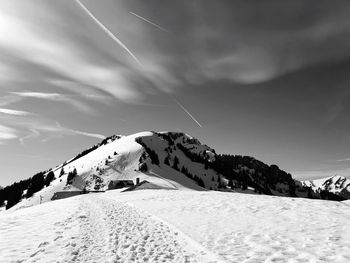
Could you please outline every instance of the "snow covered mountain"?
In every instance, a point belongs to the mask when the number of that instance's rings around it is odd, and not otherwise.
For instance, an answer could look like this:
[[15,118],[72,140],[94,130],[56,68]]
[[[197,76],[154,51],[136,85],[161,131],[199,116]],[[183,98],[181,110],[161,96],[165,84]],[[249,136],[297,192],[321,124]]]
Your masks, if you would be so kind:
[[[9,210],[0,212],[0,262],[51,262],[58,259],[62,262],[220,262],[350,262],[349,202],[332,202],[299,198],[285,198],[280,196],[293,196],[317,198],[322,192],[313,191],[311,187],[293,179],[290,175],[274,165],[267,165],[251,157],[227,155],[219,155],[212,149],[185,133],[161,132],[143,132],[128,136],[112,136],[52,169],[37,174],[30,178],[6,187],[0,191],[0,203],[6,203]],[[137,179],[150,182],[140,185],[141,191],[124,191],[120,189],[103,192],[115,180],[131,180],[136,183]],[[98,191],[48,203],[56,192],[82,191]],[[340,182],[331,182],[338,187]],[[210,189],[219,191],[206,191]]]
[[[179,132],[143,132],[127,136],[114,135],[105,139],[100,143],[91,147],[60,165],[47,171],[41,172],[28,179],[4,188],[0,192],[0,206],[6,204],[7,208],[14,207],[14,209],[30,206],[50,201],[56,192],[65,191],[100,191],[107,190],[110,183],[117,180],[147,181],[153,188],[193,190],[245,191],[253,193],[262,194],[295,197],[304,197],[317,198],[324,197],[307,185],[293,179],[291,175],[281,170],[275,165],[267,165],[251,157],[235,155],[219,155],[211,148],[201,143],[196,139],[186,134]],[[324,199],[331,199],[327,194]]]
[[318,193],[322,191],[325,191],[333,193],[342,197],[346,199],[350,199],[350,179],[347,178],[342,176],[336,176],[338,175],[330,177],[314,180],[304,181],[302,182],[304,186],[310,187],[314,190],[313,191]]

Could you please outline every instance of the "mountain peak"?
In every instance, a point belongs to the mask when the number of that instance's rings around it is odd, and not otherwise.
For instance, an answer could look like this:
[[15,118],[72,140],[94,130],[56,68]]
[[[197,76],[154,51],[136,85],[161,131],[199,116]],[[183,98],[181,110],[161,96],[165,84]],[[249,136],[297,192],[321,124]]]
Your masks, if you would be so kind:
[[104,139],[99,143],[83,151],[77,155],[52,169],[37,174],[19,184],[8,186],[17,193],[15,196],[9,195],[6,189],[0,191],[0,203],[7,201],[7,206],[26,207],[42,202],[50,201],[54,194],[61,191],[103,191],[108,190],[111,183],[119,180],[132,181],[133,183],[145,181],[159,189],[192,190],[208,190],[246,192],[260,194],[300,197],[336,199],[339,191],[333,191],[333,189],[342,189],[349,186],[349,182],[340,177],[332,177],[321,183],[322,190],[335,195],[322,196],[313,182],[305,183],[294,180],[290,174],[281,170],[275,165],[268,165],[249,156],[231,155],[219,155],[214,150],[197,139],[183,132],[164,131],[160,132],[147,131],[126,136],[120,135],[113,135]]

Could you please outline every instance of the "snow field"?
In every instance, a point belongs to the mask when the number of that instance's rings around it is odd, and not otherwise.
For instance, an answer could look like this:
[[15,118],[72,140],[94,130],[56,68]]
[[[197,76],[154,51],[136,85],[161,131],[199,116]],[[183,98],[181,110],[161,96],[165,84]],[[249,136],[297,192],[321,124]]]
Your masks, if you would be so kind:
[[216,192],[174,191],[158,191],[144,190],[137,193],[123,193],[117,196],[110,192],[104,194],[110,198],[132,204],[158,217],[172,225],[213,253],[219,258],[229,262],[334,262],[345,263],[350,262],[350,211],[347,203],[295,198],[290,198],[256,195]]
[[175,229],[144,211],[123,203],[104,197],[104,194],[90,194],[79,196],[19,210],[8,211],[0,215],[0,262],[116,262],[221,262],[210,253]]
[[23,209],[5,211],[0,213],[0,262],[141,262],[242,262],[246,263],[259,262],[313,262],[350,263],[350,202],[335,202],[329,201],[210,191],[170,190],[143,190],[128,192],[113,190],[103,193],[89,194],[51,202]]
[[70,262],[67,258],[66,252],[70,245],[78,235],[79,231],[79,226],[74,219],[76,212],[78,208],[78,204],[75,197],[68,201],[61,200],[14,211],[5,211],[0,214],[0,263],[17,262]]

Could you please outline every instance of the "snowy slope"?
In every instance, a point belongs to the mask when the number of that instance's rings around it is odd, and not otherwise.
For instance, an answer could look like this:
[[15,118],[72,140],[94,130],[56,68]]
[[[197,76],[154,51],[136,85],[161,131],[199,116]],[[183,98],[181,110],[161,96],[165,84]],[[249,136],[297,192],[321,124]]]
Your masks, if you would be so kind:
[[339,195],[345,198],[349,199],[350,197],[350,179],[347,178],[342,176],[336,176],[338,175],[330,177],[308,181],[303,181],[304,185],[312,188],[315,192],[323,190],[331,192]]
[[[171,164],[176,155],[180,161],[179,165],[188,167],[189,171],[203,178],[206,187],[216,189],[218,176],[216,172],[209,169],[204,169],[204,164],[194,163],[190,160],[178,149],[170,150],[172,154],[166,153],[169,147],[168,142],[156,133],[152,132],[142,132],[128,136],[118,136],[107,141],[98,147],[94,147],[92,151],[75,160],[71,159],[53,169],[56,179],[47,187],[36,193],[31,197],[20,202],[11,209],[17,209],[39,204],[45,202],[50,201],[55,192],[62,191],[91,190],[106,190],[110,181],[119,179],[132,180],[135,182],[137,177],[141,181],[146,180],[156,185],[160,188],[169,189],[182,189],[205,190],[191,179],[187,177],[182,173],[163,163],[165,158],[169,154]],[[179,133],[177,140],[182,141],[186,140],[186,145],[193,148],[193,151],[203,151],[212,152],[209,147],[201,145],[198,141],[187,135]],[[156,151],[160,161],[159,164],[153,164],[145,149],[140,143],[135,141],[140,139]],[[67,174],[72,171],[76,169],[79,175],[73,181],[72,185],[67,185]],[[148,171],[141,172],[139,168],[141,162],[147,164]],[[64,174],[60,176],[62,170],[63,168]]]
[[117,189],[103,193],[89,194],[51,202],[20,210],[11,210],[0,213],[0,262],[157,262],[304,262],[326,262],[345,263],[350,261],[350,209],[338,209],[348,206],[347,202],[331,202],[319,200],[301,199],[209,191],[186,191],[144,190],[120,193]]
[[[10,209],[18,209],[50,201],[54,194],[61,191],[83,191],[81,190],[106,191],[111,180],[131,180],[136,182],[137,178],[141,181],[146,180],[156,189],[193,190],[203,191],[208,190],[231,191],[239,192],[243,191],[282,196],[292,196],[330,199],[334,197],[322,195],[317,192],[319,182],[301,182],[294,180],[291,175],[281,170],[275,165],[267,165],[249,156],[217,155],[215,151],[187,134],[179,132],[142,132],[127,136],[115,135],[105,139],[100,143],[91,147],[60,165],[43,173],[44,181],[53,171],[55,179],[43,188],[43,184],[35,191],[33,196],[26,198],[26,189],[11,189],[7,192],[19,192],[17,199],[11,201],[10,205],[17,204]],[[333,191],[342,196],[341,200],[349,197],[349,180],[335,178],[327,180],[327,186],[319,185],[328,191]],[[67,178],[76,169],[77,175],[69,185]],[[307,187],[312,184],[313,193]]]

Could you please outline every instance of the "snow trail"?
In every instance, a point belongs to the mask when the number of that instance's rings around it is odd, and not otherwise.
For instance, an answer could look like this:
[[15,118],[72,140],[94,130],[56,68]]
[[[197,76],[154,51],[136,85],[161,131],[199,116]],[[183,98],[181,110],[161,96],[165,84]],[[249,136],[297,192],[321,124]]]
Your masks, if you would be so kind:
[[337,202],[317,200],[288,198],[221,192],[170,191],[160,190],[156,191],[144,190],[137,193],[124,193],[118,197],[111,192],[104,193],[112,199],[117,198],[119,202],[124,202],[144,210],[173,226],[202,246],[207,251],[214,251],[223,262],[292,262],[299,263],[330,262],[345,263],[350,262],[350,243],[349,212],[346,202]]
[[179,232],[174,231],[161,221],[157,221],[153,217],[142,212],[128,205],[105,198],[93,196],[83,199],[77,217],[79,221],[80,229],[79,239],[77,242],[78,246],[73,246],[72,253],[72,262],[174,262],[204,262],[203,259],[197,260],[200,256],[187,249],[190,246],[185,243]]
[[350,253],[349,202],[337,202],[256,195],[207,191],[191,191],[143,190],[121,193],[117,190],[96,194],[89,194],[51,202],[15,211],[4,211],[0,213],[0,262],[63,262],[184,262],[267,262],[304,263],[325,262],[346,263],[350,262]]
[[[52,262],[56,260],[60,262],[104,262],[108,263],[141,262],[199,262],[221,262],[181,233],[164,222],[141,210],[127,204],[106,197],[102,194],[90,194],[52,202],[30,208],[2,214],[0,218],[0,235],[7,237],[0,241],[0,262]],[[21,235],[21,245],[17,244]],[[13,239],[10,243],[8,237]]]

